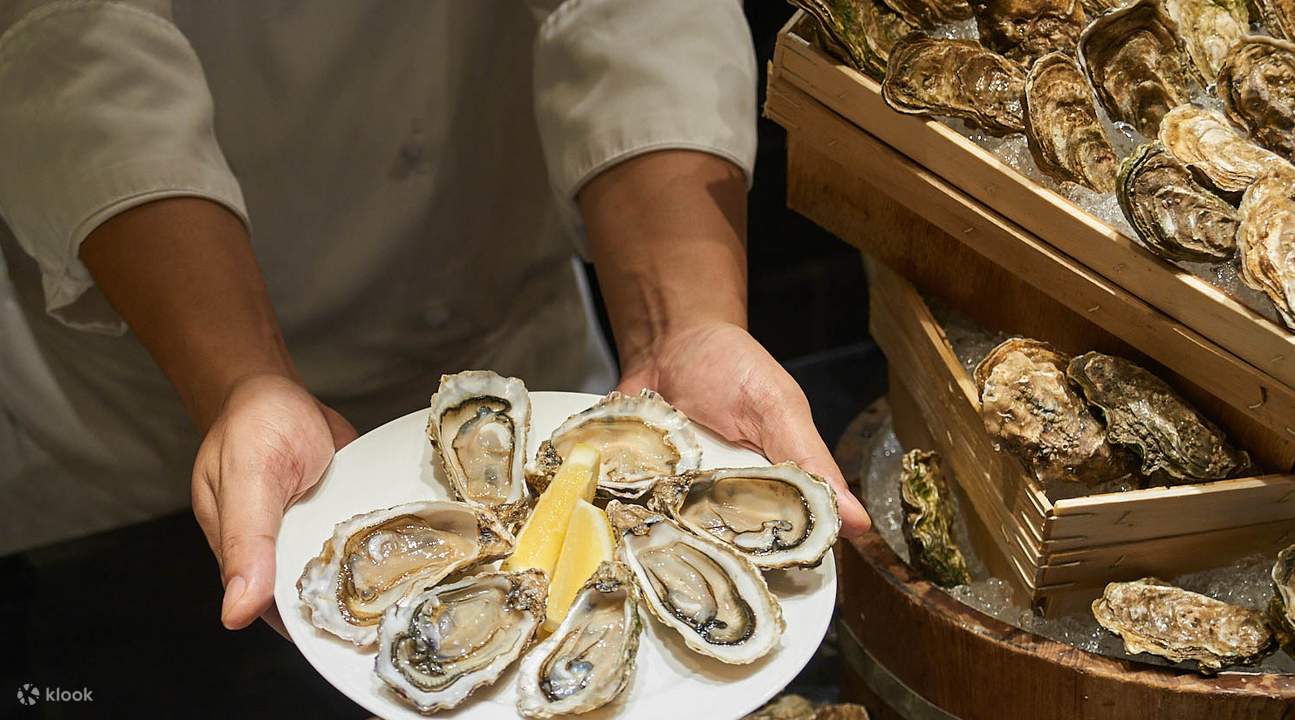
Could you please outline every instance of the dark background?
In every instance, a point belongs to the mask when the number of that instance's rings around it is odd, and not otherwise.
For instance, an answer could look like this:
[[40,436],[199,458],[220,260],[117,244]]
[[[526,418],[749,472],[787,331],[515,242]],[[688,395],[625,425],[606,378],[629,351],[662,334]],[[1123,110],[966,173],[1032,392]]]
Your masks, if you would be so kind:
[[[322,680],[290,644],[262,624],[233,634],[219,624],[221,590],[215,564],[192,516],[187,512],[139,525],[0,559],[0,635],[4,640],[0,670],[0,717],[262,717],[363,718],[369,715]],[[761,118],[759,128],[760,147],[749,213],[750,321],[752,333],[789,369],[809,395],[821,433],[833,445],[852,416],[884,390],[884,361],[867,335],[867,293],[859,254],[785,208],[785,136],[778,126]],[[759,55],[762,103],[764,69],[771,56],[776,33],[792,12],[784,2],[747,2],[747,14]],[[835,699],[838,666],[829,642],[789,689],[823,700]],[[29,708],[16,703],[17,688],[24,682],[73,690],[88,687],[95,693],[92,704],[41,703]]]

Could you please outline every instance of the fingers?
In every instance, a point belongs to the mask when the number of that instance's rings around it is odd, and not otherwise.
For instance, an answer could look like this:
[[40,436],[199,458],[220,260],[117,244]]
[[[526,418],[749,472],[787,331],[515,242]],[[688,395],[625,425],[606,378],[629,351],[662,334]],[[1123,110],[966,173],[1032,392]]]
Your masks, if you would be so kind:
[[326,405],[319,403],[320,409],[329,428],[332,437],[335,450],[340,450],[358,437],[358,433],[354,428],[342,415]]

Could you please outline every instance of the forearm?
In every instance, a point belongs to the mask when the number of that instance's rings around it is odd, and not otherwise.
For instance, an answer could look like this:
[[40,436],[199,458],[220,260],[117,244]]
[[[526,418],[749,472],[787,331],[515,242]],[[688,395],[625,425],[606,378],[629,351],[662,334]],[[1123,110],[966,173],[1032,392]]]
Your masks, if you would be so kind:
[[204,431],[215,418],[230,389],[240,380],[259,374],[295,375],[244,227],[234,215],[217,203],[197,198],[174,198],[147,203],[114,216],[91,233],[80,247],[80,255],[101,290],[173,383],[195,423]]

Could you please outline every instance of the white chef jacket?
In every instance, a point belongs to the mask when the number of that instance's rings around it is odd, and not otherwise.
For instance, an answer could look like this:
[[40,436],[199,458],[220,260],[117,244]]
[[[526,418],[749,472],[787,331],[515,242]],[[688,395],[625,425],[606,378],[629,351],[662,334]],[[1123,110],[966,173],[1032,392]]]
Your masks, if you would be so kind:
[[532,389],[606,390],[615,379],[572,258],[579,225],[572,198],[584,182],[615,162],[658,148],[688,148],[718,154],[751,173],[755,150],[755,66],[750,40],[738,0],[388,0],[377,2],[330,0],[0,0],[0,245],[11,283],[0,282],[0,553],[140,520],[186,505],[197,437],[169,384],[95,287],[77,252],[86,235],[111,215],[145,202],[171,196],[199,196],[224,205],[247,224],[291,353],[309,387],[363,430],[424,406],[441,373],[483,367],[522,377]]

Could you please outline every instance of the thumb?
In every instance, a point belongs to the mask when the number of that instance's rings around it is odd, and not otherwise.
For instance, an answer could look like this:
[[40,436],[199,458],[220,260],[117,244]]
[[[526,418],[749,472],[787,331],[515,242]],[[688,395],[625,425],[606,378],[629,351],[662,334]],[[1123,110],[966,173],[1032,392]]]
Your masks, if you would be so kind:
[[275,542],[286,500],[283,483],[263,472],[254,472],[223,483],[220,504],[220,552],[225,590],[221,613],[223,624],[230,629],[240,629],[249,625],[272,604],[275,573]]

